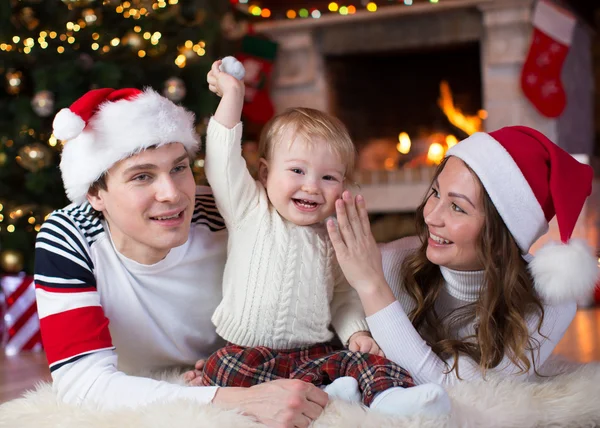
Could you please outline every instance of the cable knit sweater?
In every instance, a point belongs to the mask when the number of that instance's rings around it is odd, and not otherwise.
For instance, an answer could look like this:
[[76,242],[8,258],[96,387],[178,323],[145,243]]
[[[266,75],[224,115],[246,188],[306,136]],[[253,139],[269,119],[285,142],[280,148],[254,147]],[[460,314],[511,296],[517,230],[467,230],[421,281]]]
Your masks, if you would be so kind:
[[223,280],[223,298],[212,317],[218,334],[228,341],[243,346],[264,346],[276,349],[287,349],[329,341],[334,335],[328,328],[331,323],[342,342],[346,343],[353,333],[368,329],[361,303],[356,292],[348,284],[340,269],[324,223],[311,226],[298,226],[284,219],[270,204],[264,187],[250,176],[241,153],[242,123],[230,130],[212,118],[208,126],[206,154],[206,176],[212,188],[217,205],[229,231],[228,254]]
[[[415,305],[402,286],[400,272],[401,264],[405,257],[415,251],[420,245],[417,236],[392,242],[381,247],[386,278],[398,301],[392,304],[367,318],[373,337],[378,343],[388,358],[409,371],[417,383],[432,383],[451,385],[458,381],[455,371],[444,375],[447,366],[432,350],[413,327],[406,314],[413,310]],[[476,301],[483,285],[483,271],[470,272],[456,271],[441,267],[441,272],[445,280],[444,288],[436,304],[436,309],[442,317],[455,309]],[[573,319],[576,311],[576,303],[570,302],[556,306],[544,305],[545,315],[541,331],[547,338],[542,337],[536,329],[538,317],[533,315],[526,318],[531,335],[540,342],[539,355],[535,355],[538,369],[549,356]],[[473,360],[466,356],[461,356],[458,363],[460,378],[464,380],[474,380],[482,377],[479,367]],[[503,361],[490,372],[502,375],[513,375],[525,379],[534,374],[532,367],[528,373],[518,374],[519,370],[506,356]],[[464,337],[474,334],[475,321],[461,326],[451,333],[456,337]],[[454,361],[449,360],[450,367]]]

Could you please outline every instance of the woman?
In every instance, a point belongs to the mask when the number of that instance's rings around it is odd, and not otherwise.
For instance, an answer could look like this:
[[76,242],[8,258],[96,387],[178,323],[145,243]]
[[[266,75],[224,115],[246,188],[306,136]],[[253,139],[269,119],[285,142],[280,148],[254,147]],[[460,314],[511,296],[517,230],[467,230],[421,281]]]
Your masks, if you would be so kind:
[[[574,317],[576,296],[592,291],[598,271],[595,259],[585,244],[569,240],[585,200],[591,191],[592,169],[578,162],[540,133],[528,127],[508,127],[488,134],[478,132],[450,149],[445,160],[437,169],[430,191],[416,213],[418,238],[406,238],[383,246],[380,252],[371,234],[364,200],[359,194],[354,201],[347,191],[336,204],[339,228],[329,220],[328,229],[344,273],[361,298],[372,334],[387,357],[410,372],[417,383],[453,384],[460,380],[474,380],[492,373],[527,377],[535,373],[548,357]],[[563,245],[547,246],[539,250],[534,259],[528,253],[531,245],[548,230],[548,222],[556,215]]]

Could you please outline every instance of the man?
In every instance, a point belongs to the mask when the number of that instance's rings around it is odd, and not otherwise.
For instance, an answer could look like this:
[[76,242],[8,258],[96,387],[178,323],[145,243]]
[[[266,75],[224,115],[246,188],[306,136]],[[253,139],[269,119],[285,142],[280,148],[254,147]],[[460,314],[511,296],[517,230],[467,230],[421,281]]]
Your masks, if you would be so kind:
[[327,402],[327,394],[310,384],[289,380],[276,381],[249,388],[186,387],[132,375],[176,366],[193,365],[195,361],[209,355],[221,345],[210,318],[221,297],[221,281],[226,252],[226,231],[208,187],[196,189],[190,165],[199,143],[195,131],[193,114],[149,89],[143,92],[135,89],[99,89],[88,92],[68,109],[60,110],[54,121],[54,135],[65,141],[60,167],[66,192],[73,204],[52,214],[39,232],[36,244],[35,284],[41,331],[55,389],[62,400],[72,403],[93,403],[107,409],[123,406],[135,407],[159,400],[189,399],[242,410],[267,425],[304,427],[319,416]]

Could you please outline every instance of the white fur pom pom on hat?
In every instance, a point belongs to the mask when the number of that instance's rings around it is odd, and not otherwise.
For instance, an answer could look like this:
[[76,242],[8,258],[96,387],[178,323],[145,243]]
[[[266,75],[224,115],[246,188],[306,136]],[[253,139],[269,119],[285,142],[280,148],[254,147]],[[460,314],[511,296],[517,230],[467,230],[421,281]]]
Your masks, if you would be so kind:
[[547,243],[538,250],[528,266],[534,280],[536,289],[545,302],[554,304],[582,298],[587,298],[594,288],[589,285],[595,284],[599,276],[599,270],[596,258],[588,244],[583,239],[572,239],[566,244],[554,242]]
[[245,69],[242,63],[233,56],[228,56],[223,58],[220,66],[220,70],[234,77],[239,80],[243,80],[245,76]]
[[68,108],[63,108],[57,113],[53,122],[53,132],[56,138],[63,140],[70,140],[78,136],[82,132],[86,125],[86,123],[83,119]]

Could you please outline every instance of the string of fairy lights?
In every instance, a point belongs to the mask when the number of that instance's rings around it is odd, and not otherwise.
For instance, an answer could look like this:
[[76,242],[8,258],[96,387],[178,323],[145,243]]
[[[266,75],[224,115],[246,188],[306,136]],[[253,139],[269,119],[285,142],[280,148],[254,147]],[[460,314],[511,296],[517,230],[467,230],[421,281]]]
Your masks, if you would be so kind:
[[[368,12],[377,12],[382,7],[394,4],[402,4],[406,6],[412,6],[416,2],[413,0],[393,0],[369,1],[361,0],[359,5],[350,3],[346,4],[339,2],[333,1],[328,4],[326,9],[321,9],[317,7],[305,7],[294,9],[287,9],[284,15],[286,19],[299,19],[310,18],[317,19],[326,14],[337,14],[345,16],[354,14],[360,10],[364,10]],[[267,7],[262,7],[251,0],[233,0],[241,7],[246,7],[247,12],[253,16],[267,19],[275,17],[273,11]],[[423,3],[437,4],[441,0],[425,0]]]
[[[81,17],[75,22],[67,22],[63,31],[42,30],[34,37],[23,37],[15,35],[4,41],[0,40],[0,51],[10,52],[17,51],[27,55],[37,48],[44,49],[54,48],[58,54],[63,54],[70,48],[76,50],[81,49],[78,34],[82,29],[95,25],[99,19],[97,11],[91,7],[82,8]],[[122,45],[128,45],[139,58],[163,53],[164,49],[161,44],[162,33],[144,31],[141,25],[136,25],[121,38],[115,36],[109,40],[104,38],[100,32],[93,32],[90,48],[103,54]],[[361,10],[373,13],[386,6],[393,4],[403,4],[411,7],[417,0],[391,0],[371,1],[360,0],[360,5],[331,1],[325,10],[314,7],[306,7],[285,10],[285,19],[319,18],[326,14],[352,15]],[[117,0],[103,0],[103,6],[114,6],[115,12],[122,15],[124,19],[130,19],[137,21],[156,11],[164,11],[179,4],[179,0],[158,0],[145,7],[140,0],[123,1]],[[205,42],[188,40],[184,45],[178,46],[178,52],[173,62],[182,69],[193,56],[204,56],[206,52]],[[261,6],[252,0],[230,0],[237,6],[253,17],[269,19],[277,18],[269,8]],[[71,10],[81,4],[92,4],[94,0],[63,0]],[[441,0],[421,0],[422,3],[438,4]],[[33,14],[24,14],[24,20],[34,20]],[[145,46],[146,42],[153,46],[151,51]]]
[[[81,46],[78,33],[85,28],[94,26],[99,20],[98,12],[93,8],[82,8],[81,17],[75,22],[66,22],[64,30],[41,30],[33,37],[22,37],[18,35],[14,35],[5,40],[0,42],[0,51],[10,52],[15,51],[27,55],[32,53],[34,49],[55,49],[58,54],[63,54],[69,49],[80,50]],[[140,58],[162,54],[167,47],[160,45],[162,35],[159,31],[152,32],[144,31],[142,25],[138,24],[133,26],[131,30],[122,37],[113,37],[108,39],[99,32],[92,32],[90,49],[104,54],[121,45],[129,46],[134,53]],[[154,11],[159,11],[172,7],[178,6],[179,0],[159,0],[151,4],[150,9],[136,6],[140,0],[125,1],[114,4],[114,0],[104,0],[103,5],[115,6],[115,12],[121,14],[126,19],[140,20]],[[182,45],[178,46],[176,56],[172,61],[180,68],[184,68],[189,60],[196,56],[203,56],[207,53],[205,41],[201,40],[196,41],[188,40]],[[8,86],[17,87],[20,83],[20,75],[7,76]],[[72,10],[74,2],[79,0],[63,0]],[[35,19],[31,13],[23,19]],[[148,49],[146,44],[150,44],[152,49]],[[91,4],[91,0],[86,1]]]

